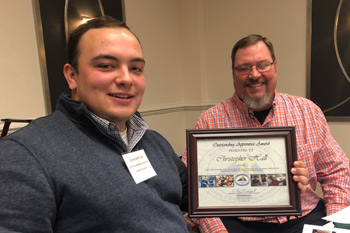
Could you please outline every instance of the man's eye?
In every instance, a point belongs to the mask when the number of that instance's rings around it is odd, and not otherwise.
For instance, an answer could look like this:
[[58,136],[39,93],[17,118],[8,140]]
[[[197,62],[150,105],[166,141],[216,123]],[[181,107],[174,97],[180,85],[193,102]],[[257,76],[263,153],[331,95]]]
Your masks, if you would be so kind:
[[134,71],[139,72],[137,73],[142,73],[143,71],[143,69],[138,67],[132,67],[131,70]]
[[250,70],[250,67],[238,67],[237,70],[240,71],[246,71]]
[[109,64],[100,64],[96,66],[99,68],[106,69],[111,68],[113,67]]
[[265,63],[263,64],[258,64],[257,67],[260,68],[265,68],[269,66],[270,64]]

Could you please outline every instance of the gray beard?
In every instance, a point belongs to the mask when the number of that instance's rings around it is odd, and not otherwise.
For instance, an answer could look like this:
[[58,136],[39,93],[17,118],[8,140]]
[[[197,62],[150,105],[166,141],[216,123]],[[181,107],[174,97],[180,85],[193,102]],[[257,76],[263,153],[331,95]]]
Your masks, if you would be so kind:
[[253,110],[254,111],[258,110],[263,110],[271,106],[273,100],[273,96],[271,96],[266,93],[265,93],[261,99],[255,99],[248,97],[250,96],[244,95],[243,97],[243,101],[247,106],[249,108]]

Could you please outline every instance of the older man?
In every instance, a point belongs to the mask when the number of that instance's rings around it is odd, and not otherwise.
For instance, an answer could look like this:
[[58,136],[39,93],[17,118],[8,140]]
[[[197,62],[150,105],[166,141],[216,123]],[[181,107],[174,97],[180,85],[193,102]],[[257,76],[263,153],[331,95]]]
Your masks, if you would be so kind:
[[[298,217],[276,216],[231,218],[227,217],[222,219],[225,226],[229,232],[242,232],[246,233],[281,232],[286,233],[302,232],[304,224],[322,225],[326,222],[321,219],[326,214],[332,214],[350,205],[349,184],[350,180],[349,173],[350,169],[347,157],[331,134],[324,116],[319,107],[307,99],[277,92],[276,90],[278,65],[275,56],[272,43],[266,38],[260,35],[250,35],[241,39],[234,45],[231,56],[232,64],[233,81],[235,92],[232,97],[213,107],[204,112],[198,119],[195,125],[194,129],[221,128],[267,127],[295,126],[296,130],[297,151],[298,159],[295,164],[306,163],[309,176],[309,184],[303,189],[304,176],[294,176],[293,178],[304,192],[302,196],[302,216]],[[315,192],[317,182],[321,183],[325,204]],[[205,229],[207,225],[221,225],[216,221],[206,221],[200,220],[201,228]],[[295,172],[297,168],[293,168],[291,172]]]

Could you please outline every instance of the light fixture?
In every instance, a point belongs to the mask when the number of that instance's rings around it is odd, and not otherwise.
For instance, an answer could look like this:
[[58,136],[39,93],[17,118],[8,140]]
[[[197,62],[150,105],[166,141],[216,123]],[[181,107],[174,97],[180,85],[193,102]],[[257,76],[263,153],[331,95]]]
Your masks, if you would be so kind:
[[93,17],[82,15],[81,18],[81,24],[83,24],[87,22],[92,19],[93,19]]
[[104,11],[102,5],[101,0],[65,0],[65,10],[64,14],[65,22],[65,28],[66,40],[68,40],[69,34],[76,28],[80,25],[83,24],[92,19],[104,15]]

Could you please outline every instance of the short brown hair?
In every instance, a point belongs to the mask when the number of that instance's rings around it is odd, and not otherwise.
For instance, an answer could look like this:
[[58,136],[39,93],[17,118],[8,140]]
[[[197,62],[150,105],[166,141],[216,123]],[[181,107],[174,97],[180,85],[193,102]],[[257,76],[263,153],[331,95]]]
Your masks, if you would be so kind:
[[[86,23],[82,24],[73,31],[69,36],[67,44],[67,61],[75,70],[78,74],[78,65],[79,47],[79,43],[81,38],[85,33],[91,29],[104,28],[124,28],[130,31],[131,32],[130,28],[122,21],[121,21],[110,16],[103,16],[90,20]],[[133,33],[135,36],[137,38],[135,34]]]
[[232,50],[231,57],[232,63],[232,67],[234,67],[235,56],[238,49],[246,47],[257,43],[261,41],[265,43],[269,50],[272,58],[274,62],[276,60],[274,52],[273,45],[267,38],[257,34],[252,34],[245,37],[243,38],[238,41],[237,41]]

